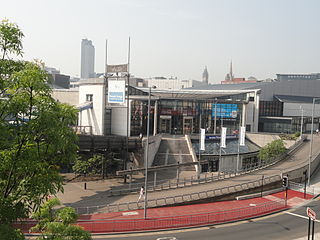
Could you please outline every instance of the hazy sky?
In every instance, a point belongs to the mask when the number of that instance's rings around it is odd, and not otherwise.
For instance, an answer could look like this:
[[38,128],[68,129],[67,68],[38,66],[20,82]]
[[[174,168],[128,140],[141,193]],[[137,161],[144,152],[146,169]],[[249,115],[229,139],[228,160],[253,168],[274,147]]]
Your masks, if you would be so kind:
[[35,58],[43,60],[47,66],[58,68],[63,73],[75,76],[80,76],[80,56],[81,38],[87,38],[92,40],[96,50],[95,72],[103,72],[105,61],[105,40],[108,39],[108,64],[120,64],[127,62],[128,37],[131,36],[131,73],[139,77],[164,76],[176,76],[183,79],[200,79],[205,66],[209,67],[209,83],[217,83],[224,79],[232,58],[235,77],[245,77],[254,76],[259,79],[274,78],[276,73],[303,73],[320,72],[320,0],[173,0],[29,0],[0,0],[0,18],[6,18],[18,24],[25,34],[24,43],[25,59],[30,60]]

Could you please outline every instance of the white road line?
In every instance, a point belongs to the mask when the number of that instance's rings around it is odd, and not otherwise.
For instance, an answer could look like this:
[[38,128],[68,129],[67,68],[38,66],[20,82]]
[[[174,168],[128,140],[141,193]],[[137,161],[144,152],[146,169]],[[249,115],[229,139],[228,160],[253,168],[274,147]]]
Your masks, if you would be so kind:
[[[309,217],[298,214],[293,213],[289,212],[284,212],[287,214],[288,214],[302,218],[303,218],[308,220],[309,218]],[[314,220],[319,223],[320,221],[318,220]]]

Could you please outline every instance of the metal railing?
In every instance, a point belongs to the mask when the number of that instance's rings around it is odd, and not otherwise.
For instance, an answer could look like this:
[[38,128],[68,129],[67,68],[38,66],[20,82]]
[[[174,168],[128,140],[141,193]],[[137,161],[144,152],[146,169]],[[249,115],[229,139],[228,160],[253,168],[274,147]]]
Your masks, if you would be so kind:
[[[218,211],[213,211],[204,213],[156,217],[150,217],[147,219],[138,218],[122,219],[114,219],[78,220],[77,225],[81,226],[86,230],[92,233],[130,232],[156,230],[163,229],[170,229],[194,226],[210,225],[234,221],[241,220],[263,215],[282,210],[287,208],[286,204],[284,199],[279,199],[275,201],[267,201],[250,206],[242,207],[234,209]],[[14,224],[15,227],[21,229],[24,233],[29,232],[29,229],[36,224],[36,221],[28,219],[29,220],[22,220]]]
[[[256,180],[231,186],[221,187],[223,188],[214,189],[193,193],[189,193],[185,194],[154,199],[148,199],[148,207],[157,207],[182,203],[187,202],[197,201],[203,199],[211,198],[221,196],[227,194],[234,193],[259,187],[263,184],[261,179]],[[78,214],[86,214],[99,213],[114,212],[135,210],[144,208],[143,202],[127,202],[125,203],[110,204],[104,205],[95,206],[79,207],[75,207]],[[264,185],[280,181],[281,177],[278,175],[267,177],[266,176],[263,180]]]
[[[169,189],[180,188],[185,187],[192,186],[196,184],[203,184],[226,179],[266,168],[276,164],[295,152],[302,144],[306,138],[305,136],[293,145],[284,153],[268,161],[261,163],[253,163],[248,165],[244,168],[237,172],[234,170],[230,170],[218,172],[212,172],[202,173],[199,178],[197,175],[195,175],[188,178],[179,178],[162,180],[158,180],[148,181],[148,191],[152,192],[155,191],[161,191]],[[114,196],[125,195],[134,193],[135,195],[140,189],[142,183],[130,183],[129,184],[121,187],[117,187],[117,189],[113,189],[108,191],[108,196]]]
[[217,211],[205,213],[188,215],[173,216],[156,218],[140,219],[105,220],[87,221],[79,221],[78,225],[83,226],[85,230],[96,233],[103,232],[124,232],[143,231],[165,229],[169,229],[214,224],[224,223],[226,222],[235,221],[262,215],[281,210],[286,208],[285,201],[281,199],[278,201],[270,201],[246,207],[223,211]]
[[[301,183],[297,183],[295,182],[289,181],[289,188],[296,191],[303,192],[304,192],[305,185]],[[319,194],[319,192],[315,190],[316,189],[312,186],[306,186],[306,193],[315,196],[313,195]]]

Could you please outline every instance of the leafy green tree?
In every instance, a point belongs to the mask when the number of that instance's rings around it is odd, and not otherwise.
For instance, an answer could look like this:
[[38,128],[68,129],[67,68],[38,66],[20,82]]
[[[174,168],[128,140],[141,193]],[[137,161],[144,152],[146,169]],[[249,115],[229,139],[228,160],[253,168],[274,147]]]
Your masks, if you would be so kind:
[[16,24],[12,23],[11,23],[6,19],[1,21],[0,26],[0,48],[2,51],[2,55],[1,59],[4,60],[7,55],[8,58],[9,54],[22,55],[22,37],[24,36],[22,32]]
[[286,151],[283,140],[279,139],[277,140],[275,140],[268,144],[264,147],[260,149],[260,151],[258,155],[258,158],[263,161],[267,162],[271,160],[285,151]]
[[43,204],[33,215],[34,219],[38,220],[38,224],[30,230],[33,231],[40,231],[41,235],[38,240],[48,239],[53,240],[88,240],[92,239],[89,233],[79,226],[73,225],[72,224],[76,223],[78,216],[73,208],[69,207],[66,207],[55,211],[53,208],[61,204],[57,198],[52,198]]
[[[76,135],[70,126],[76,123],[77,110],[71,106],[57,102],[51,96],[51,90],[48,85],[48,76],[42,63],[35,63],[12,60],[8,59],[9,54],[22,55],[22,33],[16,25],[5,20],[0,22],[0,54],[1,58],[0,63],[0,187],[0,224],[9,224],[19,218],[27,217],[33,210],[37,209],[48,195],[53,195],[62,190],[62,178],[59,174],[59,166],[65,162],[74,161],[76,154]],[[4,234],[0,227],[0,236]]]
[[115,155],[111,152],[105,155],[99,154],[95,154],[90,158],[86,160],[83,160],[83,159],[79,157],[76,161],[73,167],[73,169],[75,173],[84,175],[87,174],[92,175],[103,174],[109,172],[114,172],[117,168],[119,163],[115,160],[114,156]]

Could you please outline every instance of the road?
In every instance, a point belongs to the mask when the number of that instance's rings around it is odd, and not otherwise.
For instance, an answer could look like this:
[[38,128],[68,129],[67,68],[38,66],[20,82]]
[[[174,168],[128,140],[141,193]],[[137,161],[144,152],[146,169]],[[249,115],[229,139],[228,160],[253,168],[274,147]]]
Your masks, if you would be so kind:
[[[311,202],[307,205],[299,208],[259,218],[228,224],[181,230],[146,233],[102,236],[95,236],[94,239],[105,239],[144,240],[152,240],[163,239],[167,240],[174,239],[174,237],[179,240],[205,240],[209,239],[230,240],[238,239],[239,240],[252,240],[250,239],[259,240],[290,240],[294,239],[298,240],[307,239],[306,237],[308,228],[308,220],[306,217],[306,207],[309,206],[320,216],[320,202],[318,199]],[[318,170],[313,178],[311,182],[314,187],[320,189],[320,171]],[[315,222],[315,231],[317,234],[315,239],[320,239],[320,221]]]

